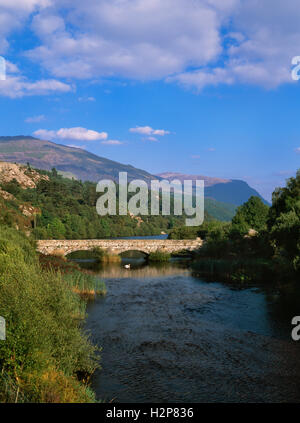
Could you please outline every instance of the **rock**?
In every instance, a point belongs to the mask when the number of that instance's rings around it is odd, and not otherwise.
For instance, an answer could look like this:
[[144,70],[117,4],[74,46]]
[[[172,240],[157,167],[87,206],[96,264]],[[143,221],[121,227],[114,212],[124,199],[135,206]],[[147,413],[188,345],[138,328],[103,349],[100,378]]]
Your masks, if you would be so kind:
[[5,162],[0,162],[0,183],[8,183],[15,179],[19,183],[22,188],[36,188],[37,183],[41,180],[49,180],[48,176],[42,175],[35,170],[23,165],[16,164]]

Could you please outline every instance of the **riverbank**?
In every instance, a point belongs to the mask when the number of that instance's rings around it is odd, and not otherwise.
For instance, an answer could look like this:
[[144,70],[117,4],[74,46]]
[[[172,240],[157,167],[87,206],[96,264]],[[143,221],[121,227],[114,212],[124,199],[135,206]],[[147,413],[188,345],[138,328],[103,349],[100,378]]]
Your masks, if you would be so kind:
[[[73,264],[65,263],[64,269],[52,260],[52,264],[41,264],[35,251],[35,243],[15,229],[0,227],[0,315],[6,319],[6,341],[0,341],[0,402],[38,402],[61,403],[96,402],[95,395],[89,385],[90,377],[99,366],[99,349],[92,344],[89,333],[84,329],[86,314],[86,302],[82,297],[87,285],[79,285],[83,282],[91,287],[94,276],[86,274],[79,279],[73,278],[75,268]],[[98,289],[94,286],[95,294]]]
[[232,259],[199,258],[192,262],[191,267],[195,275],[209,277],[215,279],[215,278],[227,281],[238,283],[257,282],[255,283],[264,282],[274,282],[276,277],[278,277],[278,273],[276,273],[276,268],[271,260],[261,259],[250,259],[248,258]]

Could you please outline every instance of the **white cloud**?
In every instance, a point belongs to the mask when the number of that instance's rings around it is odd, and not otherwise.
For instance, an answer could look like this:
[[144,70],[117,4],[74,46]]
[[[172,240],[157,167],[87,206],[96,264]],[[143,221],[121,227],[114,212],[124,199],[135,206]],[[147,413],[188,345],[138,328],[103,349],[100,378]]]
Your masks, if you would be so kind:
[[40,80],[32,82],[28,80],[28,79],[21,75],[7,75],[6,80],[1,81],[0,88],[0,96],[3,96],[11,98],[20,98],[24,96],[43,95],[47,95],[55,93],[64,93],[72,91],[72,87],[69,85],[57,80],[53,79]]
[[300,147],[299,147],[295,149],[295,152],[298,154],[300,154]]
[[187,72],[172,76],[166,79],[167,82],[177,82],[181,85],[187,88],[195,88],[198,92],[208,85],[215,86],[221,84],[232,85],[237,83],[257,85],[270,89],[275,87],[283,83],[292,83],[289,67],[289,63],[284,66],[278,66],[266,65],[266,63],[247,63],[241,59],[237,59],[227,62],[224,68],[215,68],[211,69],[207,68],[190,72]]
[[250,0],[84,0],[0,0],[0,55],[8,48],[8,41],[13,31],[27,25],[37,37],[39,45],[26,53],[29,57],[57,78],[89,79],[103,77],[120,77],[143,81],[155,79],[163,79],[199,91],[208,86],[243,84],[259,85],[270,89],[287,82],[292,83],[290,71],[292,57],[299,54],[300,36],[300,15],[299,0]]
[[31,14],[35,11],[39,11],[51,5],[51,0],[0,0],[0,53],[2,54],[8,50],[9,44],[7,38],[14,30],[19,29],[24,25]]
[[191,158],[196,160],[201,158],[201,156],[199,155],[192,155]]
[[152,134],[155,135],[162,136],[164,136],[171,133],[169,131],[158,129],[160,130],[153,130]]
[[37,115],[39,116],[34,116],[26,118],[25,121],[27,123],[37,123],[45,120],[45,116],[43,115]]
[[128,130],[132,133],[136,133],[145,135],[149,135],[153,133],[153,129],[149,126],[145,126],[143,127],[139,127],[131,128]]
[[[164,136],[171,133],[169,131],[161,129],[153,129],[153,128],[149,126],[145,126],[141,127],[130,128],[129,131],[132,133],[136,133],[144,135],[149,135]],[[152,141],[156,140],[154,139],[149,137],[148,139]]]
[[231,85],[236,83],[257,85],[270,89],[274,88],[284,83],[293,83],[291,76],[291,59],[298,54],[298,47],[300,43],[300,9],[298,0],[287,0],[283,2],[279,0],[253,0],[251,1],[240,1],[239,7],[236,7],[231,16],[234,32],[228,34],[224,39],[232,38],[234,42],[229,43],[224,50],[227,58],[221,66],[205,66],[189,72],[182,72],[168,78],[168,82],[177,82],[185,87],[194,88],[198,91],[202,90],[205,86],[223,84]]
[[78,100],[80,102],[94,102],[97,100],[93,97],[91,96],[89,97],[79,97]]
[[120,145],[124,144],[120,141],[118,140],[105,140],[107,141],[102,141],[101,144],[110,145]]
[[[46,9],[35,16],[31,27],[41,40],[40,45],[28,53],[31,58],[40,62],[57,77],[89,78],[103,76],[118,76],[142,80],[163,78],[175,72],[181,72],[188,66],[201,66],[212,60],[216,59],[222,50],[220,32],[220,26],[237,0],[226,1],[227,8],[215,1],[203,0],[96,0],[66,0],[62,1],[55,0],[51,12]],[[60,8],[64,10],[64,14],[60,13]]]
[[62,128],[56,131],[52,130],[48,130],[40,129],[34,132],[34,135],[37,137],[50,140],[54,139],[69,140],[93,141],[99,140],[103,140],[107,139],[108,135],[106,132],[99,132],[80,127],[76,127],[72,128]]

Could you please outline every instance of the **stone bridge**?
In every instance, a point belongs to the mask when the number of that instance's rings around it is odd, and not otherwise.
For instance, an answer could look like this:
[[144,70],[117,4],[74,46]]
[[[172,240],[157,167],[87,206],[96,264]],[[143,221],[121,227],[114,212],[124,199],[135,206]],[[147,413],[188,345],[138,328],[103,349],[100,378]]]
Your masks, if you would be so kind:
[[117,239],[115,240],[42,240],[38,241],[38,252],[47,255],[61,253],[59,254],[67,255],[75,251],[82,251],[91,250],[97,247],[103,249],[107,250],[112,254],[120,254],[127,251],[134,250],[142,252],[148,255],[150,253],[159,250],[169,253],[179,252],[184,250],[191,251],[198,249],[202,246],[203,241],[199,239],[195,240],[168,240],[146,239]]

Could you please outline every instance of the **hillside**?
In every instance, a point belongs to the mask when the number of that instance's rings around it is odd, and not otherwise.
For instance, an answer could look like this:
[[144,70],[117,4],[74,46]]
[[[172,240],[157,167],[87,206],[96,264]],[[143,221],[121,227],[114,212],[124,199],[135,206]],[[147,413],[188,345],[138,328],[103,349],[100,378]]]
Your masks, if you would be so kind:
[[49,177],[25,166],[4,162],[0,162],[0,224],[4,224],[27,232],[31,231],[35,224],[37,216],[41,213],[40,209],[34,206],[25,199],[16,198],[21,190],[36,189],[36,188],[40,181],[49,181]]
[[[96,191],[96,183],[86,181],[84,182],[69,179],[57,174],[56,170],[51,171],[35,170],[28,166],[20,165],[0,161],[0,224],[23,230],[27,233],[31,232],[36,239],[75,239],[106,238],[125,236],[138,236],[157,235],[184,224],[184,216],[134,216],[129,214],[125,216],[98,216],[96,209],[96,203],[99,195]],[[206,219],[211,220],[210,216],[205,212]]]
[[235,211],[235,207],[248,200],[251,195],[261,196],[245,182],[195,175],[186,175],[172,172],[160,174],[155,176],[145,171],[132,166],[123,164],[101,157],[79,148],[75,148],[62,145],[56,143],[27,136],[6,137],[0,137],[0,160],[27,165],[29,163],[31,167],[49,171],[55,167],[63,176],[80,180],[85,181],[97,182],[102,179],[111,179],[118,182],[119,172],[127,172],[129,181],[136,179],[140,179],[144,180],[149,184],[151,180],[164,178],[171,180],[175,178],[183,180],[186,179],[204,179],[206,188],[205,193],[207,198],[206,205],[206,210],[208,214],[217,219],[226,221],[231,220]]
[[216,200],[218,202],[224,203],[236,206],[240,205],[247,201],[252,196],[258,196],[265,204],[269,204],[257,191],[249,186],[245,181],[239,180],[222,179],[200,175],[192,175],[173,172],[166,172],[156,175],[159,177],[169,180],[177,179],[181,181],[186,180],[204,180],[205,184],[205,197]]
[[88,181],[97,182],[102,179],[112,179],[117,181],[119,176],[119,172],[127,172],[129,181],[135,179],[141,179],[148,181],[156,178],[147,172],[136,168],[130,165],[126,165],[98,156],[79,148],[68,147],[48,141],[42,140],[27,136],[18,136],[14,137],[0,137],[0,160],[10,162],[24,164],[30,163],[31,166],[38,169],[49,170],[55,167],[59,171],[63,172],[67,176],[72,176],[83,181]]
[[22,166],[17,164],[5,162],[0,162],[0,183],[5,184],[10,182],[15,179],[22,188],[36,188],[37,184],[42,180],[49,180],[49,177],[41,174],[35,170],[26,166]]

